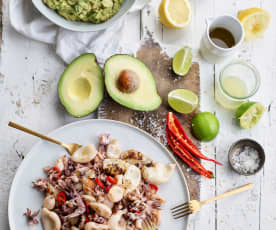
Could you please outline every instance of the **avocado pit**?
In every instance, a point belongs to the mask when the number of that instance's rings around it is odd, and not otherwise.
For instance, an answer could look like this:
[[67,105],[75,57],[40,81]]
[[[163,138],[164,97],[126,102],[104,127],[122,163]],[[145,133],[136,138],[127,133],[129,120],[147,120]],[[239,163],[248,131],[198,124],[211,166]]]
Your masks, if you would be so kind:
[[122,70],[119,75],[117,82],[117,86],[120,91],[124,93],[132,93],[138,89],[139,87],[140,81],[138,76],[134,71],[130,70]]

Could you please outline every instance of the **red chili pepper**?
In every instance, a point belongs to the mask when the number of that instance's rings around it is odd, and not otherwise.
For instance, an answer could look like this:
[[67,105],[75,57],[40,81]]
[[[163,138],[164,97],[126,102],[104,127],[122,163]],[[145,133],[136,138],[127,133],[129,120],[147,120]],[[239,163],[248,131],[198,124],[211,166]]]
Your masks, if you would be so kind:
[[112,185],[107,186],[105,189],[105,191],[107,194],[112,187]]
[[95,182],[102,188],[104,188],[104,186],[100,179],[99,178],[95,178]]
[[58,174],[58,178],[62,177],[61,176],[61,172],[60,169],[56,167],[52,167],[52,170],[56,171]]
[[91,220],[87,217],[89,216],[85,215],[85,221],[87,222],[91,222]]
[[158,190],[158,187],[157,186],[153,184],[149,184],[150,187],[154,190],[155,190],[155,194]]
[[181,155],[185,158],[186,158],[188,162],[186,162],[193,170],[208,178],[214,178],[212,171],[206,170],[195,157],[190,154],[185,148],[181,148],[180,144],[177,141],[174,137],[169,130],[169,135],[171,139],[171,142],[178,153],[179,156],[179,154]]
[[90,207],[88,203],[85,203],[86,212],[85,217],[85,221],[87,222],[91,222],[91,221],[88,216],[90,213]]
[[167,115],[167,124],[169,129],[172,133],[177,139],[184,147],[184,148],[188,149],[191,153],[199,158],[209,161],[211,161],[217,164],[222,165],[221,163],[215,160],[209,158],[203,155],[197,147],[190,139],[185,132],[179,121],[172,112],[169,112]]
[[89,214],[90,212],[90,208],[88,203],[85,203],[86,213]]
[[63,205],[64,204],[66,200],[66,196],[63,192],[59,192],[57,195],[57,200],[60,205]]
[[117,179],[113,177],[109,176],[107,176],[106,180],[107,178],[107,182],[108,181],[112,184],[117,184]]
[[[175,154],[176,154],[187,164],[195,171],[201,174],[202,174],[201,170],[199,168],[195,167],[194,163],[187,157],[189,156],[187,156],[185,151],[183,151],[183,153],[178,150],[173,142],[171,138],[171,134],[170,136],[169,131],[167,128],[166,132],[167,140],[169,145]],[[206,176],[205,174],[204,172],[204,176]]]
[[179,144],[174,137],[170,132],[168,128],[166,130],[166,134],[168,143],[172,149],[175,154],[176,154],[186,163],[195,171],[204,176],[208,178],[213,178],[213,174],[212,172],[207,170],[201,165],[199,161],[192,156],[188,151],[184,149],[179,147]]

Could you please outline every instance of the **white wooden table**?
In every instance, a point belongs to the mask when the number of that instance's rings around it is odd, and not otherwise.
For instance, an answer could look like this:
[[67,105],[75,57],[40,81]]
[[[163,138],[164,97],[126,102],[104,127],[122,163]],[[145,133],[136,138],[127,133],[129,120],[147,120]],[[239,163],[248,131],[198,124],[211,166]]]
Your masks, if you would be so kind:
[[[253,63],[259,70],[261,74],[261,87],[254,99],[263,103],[267,106],[267,111],[258,125],[250,131],[241,130],[235,124],[233,114],[220,108],[214,101],[214,88],[216,79],[221,66],[201,62],[200,70],[201,74],[201,110],[215,113],[220,121],[221,126],[219,135],[214,142],[203,144],[203,150],[225,165],[221,166],[208,165],[215,173],[216,178],[212,180],[201,178],[201,199],[206,199],[236,186],[242,185],[250,182],[255,184],[254,190],[211,204],[203,209],[199,215],[189,225],[189,229],[200,230],[239,230],[243,229],[258,230],[271,230],[276,229],[276,172],[275,166],[276,160],[276,132],[276,106],[274,89],[276,85],[276,20],[272,18],[272,22],[264,38],[252,43],[244,43],[240,51],[239,57]],[[28,152],[37,139],[7,127],[7,122],[11,120],[46,133],[62,125],[78,120],[69,116],[59,104],[56,87],[59,77],[65,66],[63,62],[55,55],[53,47],[27,39],[14,31],[10,26],[8,14],[8,0],[3,0],[3,41],[1,45],[0,104],[1,108],[0,119],[0,145],[0,223],[1,229],[8,229],[7,207],[9,190],[14,174],[22,159]],[[166,29],[158,21],[156,12],[147,7],[141,12],[127,16],[128,30],[127,34],[129,41],[138,42],[144,37],[141,29],[146,28],[154,32],[154,37],[166,44],[181,47],[185,45],[189,45],[194,48],[198,48],[201,36],[204,30],[206,17],[217,16],[225,13],[235,15],[239,9],[256,6],[265,8],[272,13],[276,12],[276,4],[274,0],[191,0],[193,8],[193,19],[190,27],[184,30],[178,31]],[[227,152],[231,144],[238,139],[243,137],[253,138],[264,146],[266,153],[266,161],[264,169],[255,176],[246,177],[235,174],[228,166]]]

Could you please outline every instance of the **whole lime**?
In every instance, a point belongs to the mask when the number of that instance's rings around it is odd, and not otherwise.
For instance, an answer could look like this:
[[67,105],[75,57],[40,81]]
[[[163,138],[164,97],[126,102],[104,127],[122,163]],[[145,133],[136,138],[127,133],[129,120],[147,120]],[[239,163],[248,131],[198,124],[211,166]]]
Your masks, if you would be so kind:
[[194,116],[192,120],[192,131],[194,136],[201,141],[210,141],[214,139],[217,135],[219,131],[219,122],[215,115],[209,112],[201,112]]

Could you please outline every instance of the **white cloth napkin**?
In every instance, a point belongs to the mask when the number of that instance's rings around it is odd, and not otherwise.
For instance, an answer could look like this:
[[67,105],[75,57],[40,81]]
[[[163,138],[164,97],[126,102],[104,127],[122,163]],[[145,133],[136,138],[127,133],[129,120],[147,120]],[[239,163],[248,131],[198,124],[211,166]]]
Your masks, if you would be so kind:
[[[133,53],[133,50],[129,47],[134,47],[134,45],[127,45],[132,41],[127,41],[127,38],[123,38],[126,33],[124,33],[125,27],[125,19],[123,18],[116,22],[110,27],[104,30],[95,32],[74,32],[58,27],[38,12],[33,5],[31,0],[10,0],[9,4],[9,12],[11,24],[16,31],[30,38],[46,43],[56,45],[56,52],[66,63],[70,63],[75,57],[87,52],[93,52],[97,57],[99,62],[103,63],[106,58],[116,53]],[[137,0],[129,12],[131,13],[141,9],[150,1],[148,0]]]

